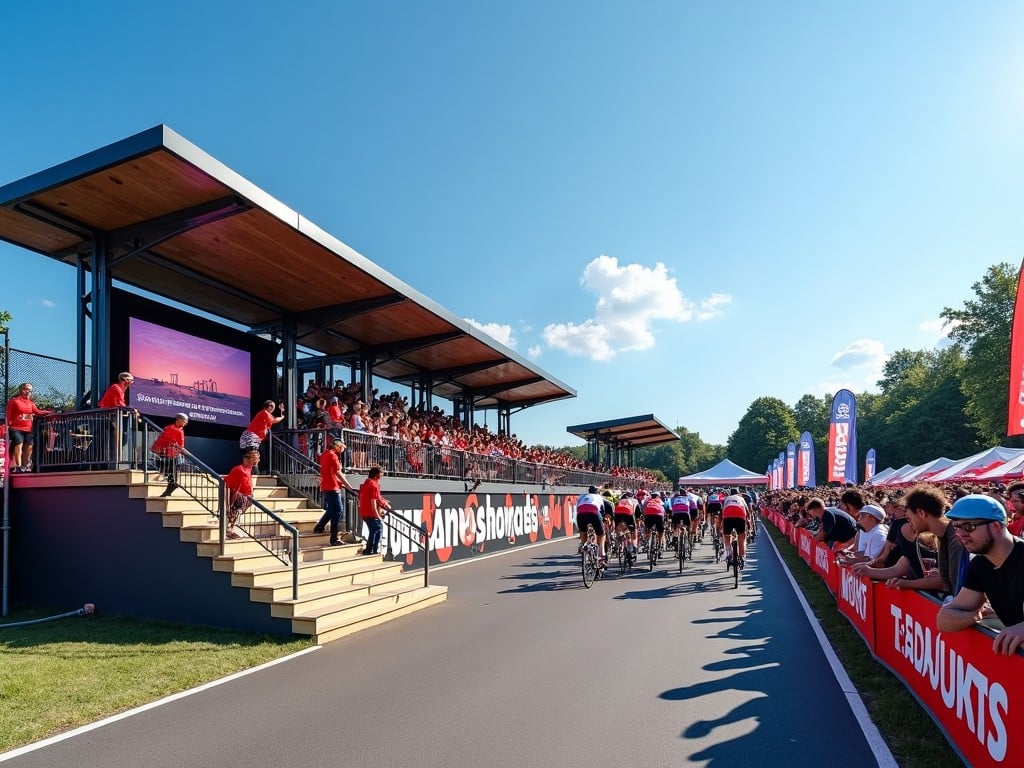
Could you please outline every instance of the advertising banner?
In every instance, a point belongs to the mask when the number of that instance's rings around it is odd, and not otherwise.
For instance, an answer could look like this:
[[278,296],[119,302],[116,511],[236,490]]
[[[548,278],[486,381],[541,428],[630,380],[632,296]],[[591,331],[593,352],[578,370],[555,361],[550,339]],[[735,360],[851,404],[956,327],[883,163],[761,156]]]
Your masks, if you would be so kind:
[[873,653],[875,646],[874,589],[885,589],[884,584],[877,584],[869,579],[856,576],[848,566],[834,566],[838,571],[838,591],[835,593],[839,610],[847,618],[862,637]]
[[828,480],[853,484],[857,484],[856,447],[856,419],[855,396],[848,390],[842,389],[834,397],[830,416],[828,459],[829,475]]
[[798,550],[800,555],[809,566],[812,565],[814,549],[816,545],[813,540],[813,536],[806,528],[798,528]]
[[797,480],[797,485],[804,487],[816,487],[815,455],[813,438],[809,432],[806,431],[801,434],[799,446],[800,468]]
[[[443,563],[546,540],[574,535],[577,496],[573,494],[506,493],[502,494],[452,493],[396,493],[384,491],[384,495],[399,514],[426,528],[429,534],[428,546],[432,554],[432,563]],[[406,536],[409,527],[393,518],[386,524],[380,551],[390,548],[393,557],[403,559],[409,565],[422,565],[422,550]]]
[[867,450],[865,461],[865,466],[864,481],[865,483],[869,482],[875,473],[876,463],[876,453],[874,448]]
[[821,542],[816,542],[813,544],[814,548],[813,570],[820,575],[834,596],[838,593],[839,582],[838,573],[839,569],[834,560],[834,554],[830,547]]
[[793,442],[789,442],[786,449],[785,472],[786,479],[785,482],[785,488],[792,488],[796,487],[796,444]]
[[1018,276],[1018,282],[1011,329],[1009,387],[1007,436],[1024,434],[1024,289],[1024,263],[1021,270]]
[[936,602],[913,590],[895,590],[875,587],[876,656],[906,684],[937,721],[968,766],[1024,766],[1024,731],[1015,725],[1009,714],[1024,704],[1024,658],[1019,654],[1009,657],[993,654],[991,637],[976,629],[952,633],[940,633],[934,623],[939,607]]

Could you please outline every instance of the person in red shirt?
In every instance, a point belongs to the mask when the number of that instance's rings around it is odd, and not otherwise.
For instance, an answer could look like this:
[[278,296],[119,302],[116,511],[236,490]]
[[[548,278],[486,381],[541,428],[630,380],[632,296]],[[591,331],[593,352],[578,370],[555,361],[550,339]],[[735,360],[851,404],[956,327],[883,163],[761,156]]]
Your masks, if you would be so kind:
[[391,508],[391,504],[381,495],[380,486],[380,481],[383,471],[380,466],[374,465],[369,470],[367,478],[361,485],[359,489],[359,512],[362,522],[366,524],[368,529],[368,534],[362,555],[367,555],[379,554],[379,548],[383,527],[382,518]]
[[283,403],[275,407],[281,412],[278,416],[274,417],[275,405],[274,400],[266,400],[261,411],[257,413],[240,438],[239,444],[244,456],[247,451],[251,449],[258,450],[263,441],[268,435],[272,426],[279,423],[285,418]]
[[134,382],[134,376],[129,372],[123,372],[118,375],[118,380],[110,385],[98,403],[98,408],[115,408],[127,406],[126,398],[128,389]]
[[228,491],[226,537],[230,539],[237,539],[241,536],[234,529],[239,516],[252,505],[253,481],[252,473],[254,467],[259,463],[260,454],[257,448],[249,448],[243,453],[241,464],[233,468],[225,479],[225,485]]
[[29,472],[34,445],[33,425],[35,415],[50,415],[53,411],[38,408],[32,400],[33,386],[27,382],[19,385],[18,394],[8,401],[6,412],[6,420],[11,447],[11,472]]
[[341,457],[346,447],[342,439],[334,439],[330,447],[320,455],[320,486],[323,496],[324,514],[314,528],[314,533],[323,534],[326,525],[330,523],[330,546],[338,546],[342,544],[338,537],[338,531],[342,510],[342,489],[354,490],[342,471]]
[[166,426],[153,444],[152,451],[156,456],[163,472],[169,481],[167,487],[161,496],[165,497],[170,496],[178,486],[176,480],[176,470],[178,465],[183,459],[182,455],[185,447],[184,428],[189,420],[187,414],[177,413],[173,423]]
[[1024,534],[1024,482],[1019,481],[1011,484],[1007,487],[1008,509],[1010,517],[1007,527],[1012,535],[1019,538]]

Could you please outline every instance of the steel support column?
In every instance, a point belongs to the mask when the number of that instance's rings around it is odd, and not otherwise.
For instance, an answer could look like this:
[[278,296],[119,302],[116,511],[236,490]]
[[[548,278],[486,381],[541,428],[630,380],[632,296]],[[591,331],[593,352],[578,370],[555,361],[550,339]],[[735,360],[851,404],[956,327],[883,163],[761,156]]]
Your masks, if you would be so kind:
[[85,255],[80,253],[76,260],[76,301],[77,305],[76,334],[76,349],[75,408],[82,408],[86,390],[90,385],[86,380],[86,363],[87,335],[86,320],[88,309],[88,301],[86,287],[86,276]]
[[[297,421],[296,404],[298,397],[298,374],[296,339],[296,328],[294,322],[284,322],[281,333],[282,347],[282,383],[284,390],[283,396],[286,407],[286,417],[285,422],[288,429],[297,429]],[[282,393],[277,393],[279,397]]]
[[92,274],[91,299],[91,314],[92,336],[91,356],[92,368],[90,377],[93,407],[97,404],[108,382],[113,379],[116,372],[111,370],[110,349],[110,303],[112,288],[112,281],[109,265],[110,257],[106,235],[96,234],[94,238],[94,246],[91,258]]

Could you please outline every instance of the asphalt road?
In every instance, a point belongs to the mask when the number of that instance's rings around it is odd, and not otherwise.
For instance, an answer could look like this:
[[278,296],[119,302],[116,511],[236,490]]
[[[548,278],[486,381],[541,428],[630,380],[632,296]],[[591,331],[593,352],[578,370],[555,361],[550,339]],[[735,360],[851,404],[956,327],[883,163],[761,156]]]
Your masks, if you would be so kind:
[[672,560],[654,570],[606,578],[587,591],[581,583],[575,542],[563,540],[435,571],[432,581],[450,586],[448,603],[344,639],[312,653],[15,758],[5,765],[85,768],[315,766],[391,768],[638,766],[823,766],[866,768],[876,762],[764,534],[750,552],[739,590],[705,545],[679,576]]

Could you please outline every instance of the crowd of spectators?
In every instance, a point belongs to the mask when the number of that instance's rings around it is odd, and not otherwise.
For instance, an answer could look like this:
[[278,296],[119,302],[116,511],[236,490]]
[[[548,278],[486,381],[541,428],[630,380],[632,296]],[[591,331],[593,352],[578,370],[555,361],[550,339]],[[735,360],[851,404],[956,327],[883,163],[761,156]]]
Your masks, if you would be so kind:
[[838,561],[853,565],[854,574],[884,583],[888,588],[923,590],[944,602],[938,618],[940,630],[954,631],[982,623],[998,632],[992,647],[999,654],[1013,654],[1024,642],[1024,542],[1020,538],[1024,525],[1024,479],[1006,485],[936,484],[921,483],[907,489],[830,487],[778,490],[763,495],[762,506],[782,514],[794,526],[807,528],[834,550]]
[[441,450],[460,450],[472,454],[530,462],[566,471],[577,470],[605,473],[639,485],[657,483],[656,475],[644,468],[608,467],[579,459],[570,452],[535,445],[528,446],[514,434],[498,434],[476,423],[468,431],[462,423],[436,406],[428,410],[410,405],[408,399],[396,391],[384,395],[374,388],[370,402],[364,402],[362,385],[358,382],[346,384],[338,380],[334,385],[312,381],[299,399],[296,405],[297,426],[301,429],[348,429],[400,440],[407,444],[407,453],[414,462],[419,446],[430,445]]

